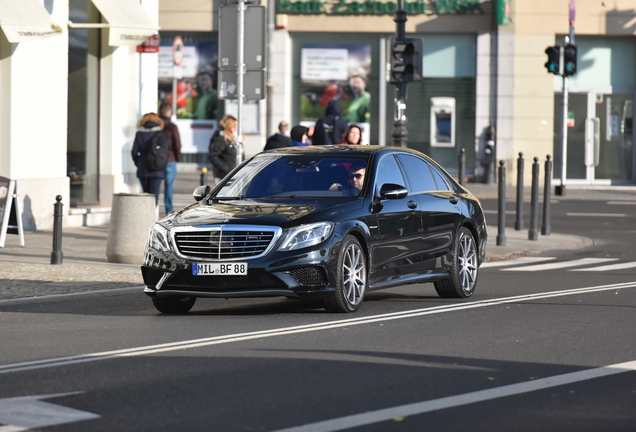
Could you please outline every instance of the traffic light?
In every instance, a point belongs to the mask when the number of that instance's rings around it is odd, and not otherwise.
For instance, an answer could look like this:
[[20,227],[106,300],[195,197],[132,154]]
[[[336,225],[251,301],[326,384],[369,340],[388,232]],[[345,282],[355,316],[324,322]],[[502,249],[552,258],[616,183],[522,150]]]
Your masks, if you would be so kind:
[[559,76],[560,68],[560,46],[551,46],[546,49],[545,52],[548,56],[548,60],[544,65],[550,74],[551,73]]
[[575,74],[577,70],[577,49],[576,45],[570,44],[566,44],[564,48],[564,70],[563,72],[564,76],[570,76]]
[[392,38],[391,51],[391,83],[396,84],[402,81],[407,82],[422,81],[422,62],[423,40],[419,38],[414,38],[401,41]]

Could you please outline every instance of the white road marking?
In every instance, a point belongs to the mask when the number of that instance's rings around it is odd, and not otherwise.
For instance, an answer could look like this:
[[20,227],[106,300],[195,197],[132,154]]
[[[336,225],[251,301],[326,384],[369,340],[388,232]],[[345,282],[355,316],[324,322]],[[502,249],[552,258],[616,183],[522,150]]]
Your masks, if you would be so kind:
[[636,267],[636,262],[624,262],[602,266],[589,268],[579,269],[571,269],[568,271],[587,271],[591,272],[602,271],[609,271],[627,269]]
[[41,428],[75,422],[99,418],[100,416],[92,413],[41,401],[45,399],[57,398],[82,393],[80,392],[43,395],[19,397],[0,399],[0,425],[0,432],[12,432],[23,431],[36,428]]
[[605,204],[612,205],[636,205],[636,201],[609,201]]
[[556,257],[519,257],[514,259],[498,261],[488,262],[483,263],[479,268],[487,268],[507,266],[517,265],[521,265],[535,263],[552,260],[556,259]]
[[501,269],[501,271],[541,271],[565,268],[605,262],[619,260],[616,258],[582,258],[582,259],[552,263],[539,264],[530,266]]
[[[486,214],[498,214],[498,210],[484,210],[482,211]],[[507,215],[515,215],[516,213],[516,211],[512,211],[508,210],[504,213]]]
[[540,299],[558,297],[620,289],[636,288],[636,281],[622,283],[523,295],[464,303],[447,305],[355,318],[260,331],[219,336],[118,350],[31,361],[0,366],[0,374],[47,368],[65,365],[137,356],[230,343],[281,336],[346,327],[445,313]]
[[627,217],[627,215],[625,214],[611,213],[583,213],[571,212],[567,212],[566,214],[567,216],[594,217]]
[[330,432],[348,429],[414,415],[496,399],[545,389],[613,375],[626,372],[636,371],[636,361],[630,361],[587,370],[533,380],[486,390],[477,391],[433,400],[414,403],[322,421],[305,425],[283,429],[275,432]]

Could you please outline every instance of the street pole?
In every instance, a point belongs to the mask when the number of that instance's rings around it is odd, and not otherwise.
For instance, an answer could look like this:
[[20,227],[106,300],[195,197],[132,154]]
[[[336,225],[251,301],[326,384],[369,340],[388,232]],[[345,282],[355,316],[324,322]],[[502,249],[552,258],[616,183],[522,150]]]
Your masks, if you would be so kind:
[[[555,187],[555,195],[565,196],[567,169],[567,135],[568,95],[568,78],[563,70],[562,72],[563,84],[562,123],[562,143],[561,180],[560,186]],[[564,47],[561,48],[561,56],[563,59],[564,48],[569,42],[569,38],[567,35],[564,39]],[[564,60],[560,61],[561,67],[564,69]]]
[[238,5],[237,46],[237,104],[237,117],[238,127],[236,141],[237,145],[236,158],[236,164],[237,166],[242,162],[243,146],[242,138],[243,136],[243,106],[244,88],[245,64],[244,59],[245,7],[245,0],[239,0]]
[[172,118],[176,119],[177,113],[177,73],[176,68],[178,67],[177,65],[173,65],[173,70],[172,91],[172,113],[174,117]]
[[274,84],[271,80],[271,74],[274,56],[273,47],[273,42],[275,26],[276,13],[275,8],[276,2],[272,1],[270,5],[268,1],[267,10],[267,60],[266,95],[267,100],[266,105],[267,112],[266,115],[266,136],[268,137],[272,135],[276,129],[273,124],[273,113],[274,109],[273,96]]
[[[406,108],[407,83],[403,75],[396,85],[394,103],[394,127],[392,133],[393,145],[399,147],[407,147],[408,137],[408,131],[406,127],[406,117],[404,113]],[[396,36],[397,41],[406,41],[405,23],[407,20],[407,13],[404,8],[404,0],[397,0],[397,9],[394,15],[394,22],[396,22]]]

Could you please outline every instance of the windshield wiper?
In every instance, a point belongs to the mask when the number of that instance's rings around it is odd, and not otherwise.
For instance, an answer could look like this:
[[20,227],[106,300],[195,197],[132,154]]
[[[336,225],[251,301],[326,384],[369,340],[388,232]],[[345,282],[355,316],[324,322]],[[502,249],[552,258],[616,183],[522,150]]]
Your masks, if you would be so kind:
[[211,202],[215,203],[221,200],[241,200],[244,198],[242,197],[227,197],[223,196],[225,197],[215,197],[211,198]]

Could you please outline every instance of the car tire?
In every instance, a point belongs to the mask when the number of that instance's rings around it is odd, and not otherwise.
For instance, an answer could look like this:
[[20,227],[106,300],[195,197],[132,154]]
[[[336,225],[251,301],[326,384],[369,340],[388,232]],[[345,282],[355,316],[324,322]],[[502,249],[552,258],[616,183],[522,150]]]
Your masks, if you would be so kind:
[[174,296],[169,297],[157,298],[152,298],[152,301],[155,307],[159,312],[171,314],[181,314],[189,312],[192,308],[196,301],[196,297]]
[[469,297],[473,294],[477,284],[478,270],[478,256],[476,243],[473,235],[468,228],[462,227],[459,232],[453,249],[452,260],[450,271],[450,278],[434,282],[435,289],[440,297],[447,298],[464,298]]
[[325,301],[325,307],[328,312],[356,312],[360,307],[364,298],[367,282],[367,273],[366,256],[359,242],[354,236],[348,235],[343,241],[337,259],[337,264],[336,287],[334,295]]

